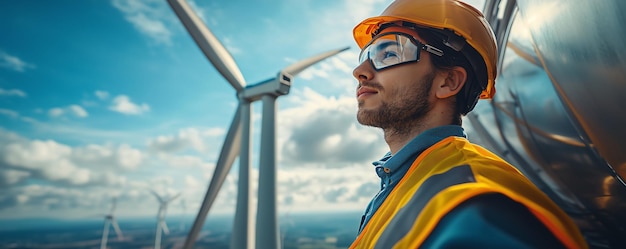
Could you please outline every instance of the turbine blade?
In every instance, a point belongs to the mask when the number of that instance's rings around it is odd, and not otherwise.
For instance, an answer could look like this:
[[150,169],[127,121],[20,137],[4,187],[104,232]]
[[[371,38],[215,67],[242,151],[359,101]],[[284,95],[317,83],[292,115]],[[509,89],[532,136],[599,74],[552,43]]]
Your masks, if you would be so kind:
[[118,199],[114,197],[113,199],[112,197],[112,206],[110,212],[111,216],[113,214],[116,208],[117,200]]
[[121,229],[120,229],[118,224],[116,220],[114,218],[111,220],[111,224],[112,224],[118,238],[118,240],[122,240],[123,239],[123,235]]
[[161,225],[162,231],[163,229],[164,234],[169,234],[169,230],[167,225],[165,221],[162,221]]
[[165,201],[161,198],[162,197],[158,195],[154,190],[150,190],[151,193],[157,198],[160,203],[162,203]]
[[349,47],[344,47],[346,48],[338,49],[322,53],[318,55],[302,60],[292,64],[283,69],[282,72],[284,72],[292,76],[295,76],[307,68],[327,58],[349,49]]
[[230,54],[226,49],[212,33],[200,18],[192,10],[185,0],[168,0],[168,2],[185,27],[201,50],[220,73],[238,92],[242,91],[246,84],[243,76],[234,60]]
[[239,105],[228,132],[217,162],[216,167],[204,199],[197,216],[185,242],[185,244],[183,248],[190,249],[195,242],[200,231],[206,219],[207,214],[217,195],[227,175],[231,168],[237,154],[239,154],[241,147],[241,128],[240,115],[241,105]]
[[170,202],[179,197],[182,193],[179,193],[169,199],[168,202]]

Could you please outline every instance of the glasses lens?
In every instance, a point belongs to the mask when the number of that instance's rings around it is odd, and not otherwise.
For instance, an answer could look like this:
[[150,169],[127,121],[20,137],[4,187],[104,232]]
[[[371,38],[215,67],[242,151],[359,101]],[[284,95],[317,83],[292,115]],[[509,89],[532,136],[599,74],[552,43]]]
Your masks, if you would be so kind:
[[365,61],[369,59],[369,49],[370,47],[368,46],[363,49],[359,55],[359,59],[358,60],[359,64],[361,64]]
[[364,49],[362,51],[359,57],[359,64],[368,59],[371,59],[372,64],[377,70],[404,63],[418,61],[419,59],[419,48],[411,40],[407,35],[394,33],[392,34],[384,34],[376,38]]

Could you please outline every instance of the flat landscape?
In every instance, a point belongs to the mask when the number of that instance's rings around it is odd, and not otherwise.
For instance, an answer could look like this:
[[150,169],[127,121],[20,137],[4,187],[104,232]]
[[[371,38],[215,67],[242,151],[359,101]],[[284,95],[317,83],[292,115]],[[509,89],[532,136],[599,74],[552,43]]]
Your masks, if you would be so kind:
[[[95,219],[83,220],[20,219],[22,220],[0,220],[0,248],[23,249],[50,249],[54,248],[73,249],[83,249],[100,248],[104,221]],[[361,214],[357,212],[350,213],[326,213],[294,214],[279,217],[280,221],[281,235],[283,248],[348,248],[355,237]],[[118,222],[124,238],[119,240],[112,227],[109,232],[107,247],[111,249],[122,248],[154,248],[156,225],[156,218],[136,218],[134,219],[119,219]],[[193,248],[229,248],[233,218],[228,216],[213,217],[209,216],[197,241]],[[170,232],[162,237],[161,248],[182,248],[189,230],[193,222],[194,217],[173,217],[166,219]]]

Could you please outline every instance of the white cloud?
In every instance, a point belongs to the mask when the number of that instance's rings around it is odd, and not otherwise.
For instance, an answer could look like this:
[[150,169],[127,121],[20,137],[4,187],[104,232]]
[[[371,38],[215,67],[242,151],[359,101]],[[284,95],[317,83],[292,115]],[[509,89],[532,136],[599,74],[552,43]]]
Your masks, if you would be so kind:
[[128,96],[124,95],[119,95],[113,99],[112,104],[109,108],[111,110],[128,115],[137,115],[141,114],[150,110],[150,107],[145,102],[140,105],[133,103]]
[[125,17],[137,30],[151,38],[158,43],[171,44],[171,39],[172,33],[165,24],[168,8],[164,2],[158,1],[134,1],[114,0],[112,5],[124,13]]
[[[14,217],[32,217],[43,216],[44,214],[65,213],[65,217],[91,217],[103,214],[109,208],[103,202],[111,200],[104,191],[93,189],[75,189],[59,186],[32,184],[30,185],[22,186],[9,189],[9,195],[5,195],[4,198],[0,197],[0,210],[7,211]],[[81,207],[83,210],[77,210],[76,207]],[[59,218],[63,217],[55,216]]]
[[0,51],[0,68],[5,68],[16,71],[20,72],[24,72],[27,70],[25,69],[30,69],[35,68],[35,66],[29,63],[25,62],[21,59],[15,56],[10,55],[2,51]]
[[197,178],[191,175],[187,175],[185,178],[185,184],[188,188],[195,189],[199,188],[204,187],[204,184],[201,184],[199,180],[195,179]]
[[27,123],[34,124],[39,124],[39,122],[33,118],[22,116],[17,112],[13,110],[0,108],[0,115],[4,115],[10,118],[17,119]]
[[51,117],[58,117],[62,116],[65,112],[64,109],[57,107],[55,108],[53,108],[48,111],[48,115]]
[[[0,130],[0,168],[10,169],[26,173],[31,178],[58,184],[80,185],[93,184],[102,184],[106,185],[118,183],[125,180],[111,175],[112,172],[121,172],[136,169],[141,163],[144,156],[140,151],[124,144],[118,146],[110,145],[88,145],[84,147],[73,147],[51,140],[29,140],[12,133]],[[16,175],[15,171],[10,174]]]
[[95,96],[96,96],[101,100],[105,100],[109,97],[109,93],[106,91],[105,91],[98,90],[94,92]]
[[1,109],[0,107],[0,114],[13,118],[18,118],[19,116],[19,114],[15,111],[7,109]]
[[132,23],[139,30],[157,41],[167,44],[171,43],[171,33],[160,20],[158,20],[148,17],[143,13],[137,13],[126,17],[126,19]]
[[0,187],[13,185],[21,182],[25,179],[30,176],[30,173],[26,171],[17,170],[9,169],[0,169]]
[[159,154],[159,159],[163,161],[168,166],[176,168],[200,168],[207,171],[213,170],[214,166],[214,163],[207,162],[202,158],[197,156],[185,155]]
[[68,110],[76,116],[79,117],[83,118],[88,116],[88,114],[85,109],[78,105],[70,105],[68,108]]
[[[349,74],[352,72],[353,68],[347,65],[346,62],[336,57],[334,57],[329,59],[329,68],[333,68]],[[346,51],[347,54],[350,51]]]
[[310,80],[314,78],[314,77],[327,78],[329,77],[329,75],[327,71],[318,67],[313,66],[306,69],[299,74],[298,77],[308,80]]
[[80,118],[84,118],[88,116],[88,114],[86,110],[80,106],[78,105],[69,105],[71,106],[63,107],[58,107],[52,108],[48,111],[48,115],[51,117],[61,117],[65,114],[68,113]]
[[203,130],[200,130],[196,128],[186,128],[180,130],[177,135],[159,136],[148,141],[148,147],[153,151],[163,153],[174,153],[183,151],[189,148],[201,153],[205,153],[209,152],[209,149],[215,149],[215,146],[210,146],[207,144],[215,144],[216,138],[224,135],[226,131],[222,128],[215,128]]
[[17,89],[12,89],[6,90],[2,88],[0,88],[0,96],[11,96],[26,97],[26,93],[21,90]]
[[88,168],[101,172],[111,170],[115,171],[122,170],[129,170],[138,168],[145,157],[142,152],[126,144],[122,144],[117,146],[111,144],[103,145],[91,144],[86,146],[74,148],[70,159],[80,165],[88,165]]
[[118,161],[120,166],[124,168],[134,168],[138,167],[142,160],[143,156],[142,152],[136,149],[131,148],[129,145],[123,144],[118,147],[116,152]]
[[[362,210],[372,197],[378,192],[379,184],[379,180],[374,171],[374,167],[368,167],[364,165],[353,165],[345,168],[329,168],[322,170],[315,168],[282,168],[277,172],[278,196],[278,201],[281,206],[301,211],[319,211],[323,209],[336,211],[341,210]],[[351,172],[347,175],[345,172]]]
[[33,124],[37,124],[40,123],[36,120],[32,118],[28,117],[21,117],[20,119],[25,122]]
[[52,181],[57,181],[72,184],[84,184],[88,182],[90,174],[88,170],[78,167],[68,159],[71,153],[71,148],[65,145],[49,140],[45,141],[37,140],[32,141],[26,141],[6,144],[0,148],[3,155],[0,163],[15,168],[30,172],[38,177]]

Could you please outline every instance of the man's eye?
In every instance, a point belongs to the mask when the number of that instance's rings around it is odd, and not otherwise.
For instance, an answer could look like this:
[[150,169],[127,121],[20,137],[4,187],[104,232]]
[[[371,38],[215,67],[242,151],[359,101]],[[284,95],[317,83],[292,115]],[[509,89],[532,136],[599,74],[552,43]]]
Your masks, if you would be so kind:
[[385,51],[383,55],[383,59],[388,59],[395,58],[397,57],[397,53],[394,51]]
[[388,50],[386,51],[385,51],[381,54],[380,61],[385,64],[390,65],[394,64],[399,63],[400,57],[399,59],[399,55],[396,51],[392,50]]

